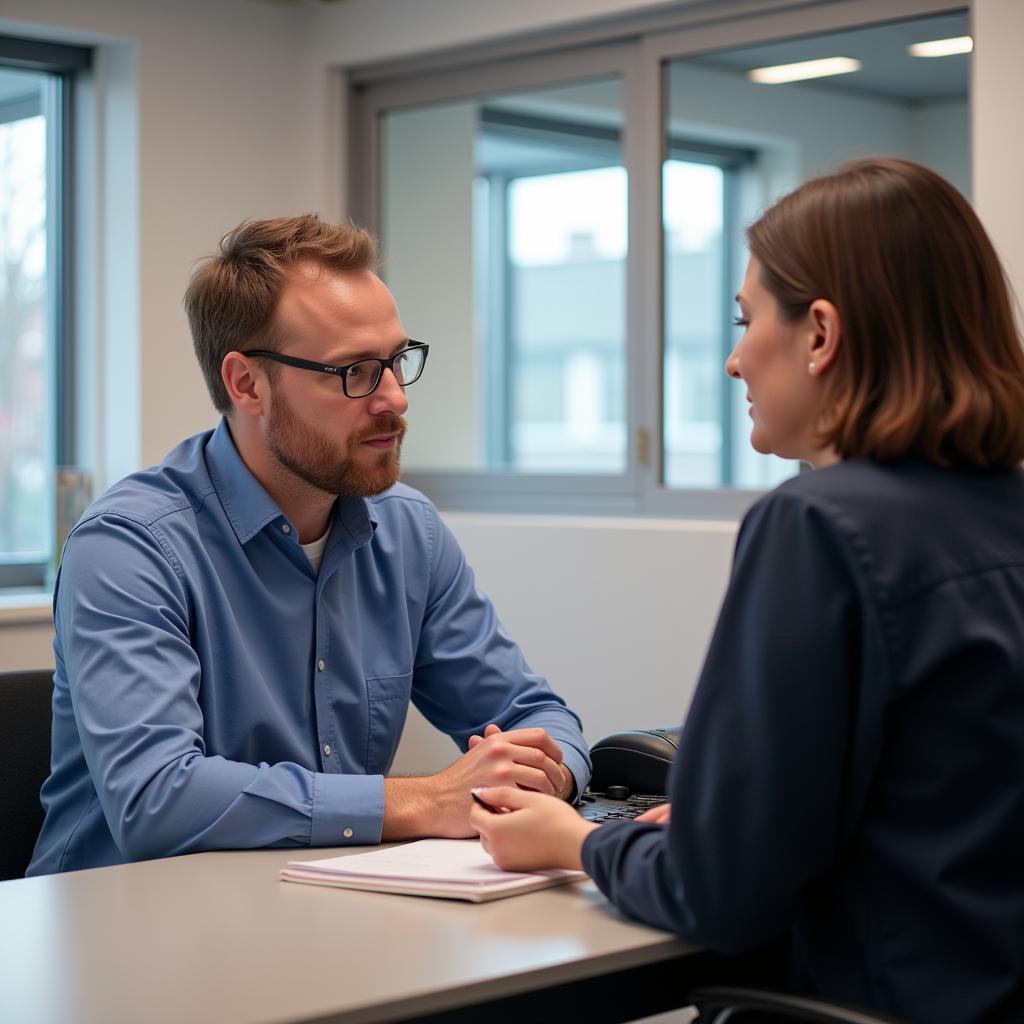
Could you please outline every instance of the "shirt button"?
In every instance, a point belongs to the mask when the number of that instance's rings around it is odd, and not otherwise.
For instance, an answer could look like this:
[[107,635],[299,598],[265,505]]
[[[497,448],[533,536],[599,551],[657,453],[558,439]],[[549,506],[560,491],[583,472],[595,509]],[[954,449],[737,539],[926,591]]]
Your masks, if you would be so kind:
[[352,828],[345,828],[342,835],[346,838],[351,838],[354,834]]
[[290,534],[291,528],[289,524],[286,523],[282,525],[281,529],[284,534]]
[[318,670],[322,672],[325,670],[325,662],[322,658],[318,662]]
[[329,757],[331,754],[331,747],[329,744],[325,744],[323,748],[324,754]]

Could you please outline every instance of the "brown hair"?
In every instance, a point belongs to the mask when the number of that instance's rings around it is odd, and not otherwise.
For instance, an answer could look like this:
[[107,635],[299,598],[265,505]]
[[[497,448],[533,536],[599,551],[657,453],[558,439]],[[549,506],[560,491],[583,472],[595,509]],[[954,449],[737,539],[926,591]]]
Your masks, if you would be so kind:
[[221,239],[217,254],[204,261],[193,274],[183,299],[197,357],[215,408],[222,413],[230,411],[231,403],[221,377],[221,365],[226,354],[256,342],[256,347],[277,349],[272,323],[277,302],[290,269],[298,262],[308,261],[334,269],[375,269],[378,263],[377,239],[367,230],[351,224],[336,225],[325,222],[313,213],[295,217],[245,221]]
[[910,456],[950,468],[1007,468],[1024,460],[1024,353],[1014,319],[1011,292],[995,250],[970,205],[953,186],[928,168],[896,158],[869,158],[848,163],[833,174],[809,181],[772,207],[748,229],[749,248],[761,265],[761,281],[778,301],[783,321],[798,321],[815,299],[828,299],[839,311],[843,337],[820,425],[820,441],[845,457],[868,457],[886,461]]

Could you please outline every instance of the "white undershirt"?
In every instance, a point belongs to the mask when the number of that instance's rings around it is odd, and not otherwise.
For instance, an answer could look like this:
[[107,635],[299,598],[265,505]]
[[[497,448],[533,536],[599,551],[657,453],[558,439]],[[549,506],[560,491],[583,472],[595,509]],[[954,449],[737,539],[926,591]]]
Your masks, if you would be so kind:
[[306,544],[300,544],[300,546],[308,558],[316,574],[318,572],[327,541],[329,532],[329,527],[320,539]]

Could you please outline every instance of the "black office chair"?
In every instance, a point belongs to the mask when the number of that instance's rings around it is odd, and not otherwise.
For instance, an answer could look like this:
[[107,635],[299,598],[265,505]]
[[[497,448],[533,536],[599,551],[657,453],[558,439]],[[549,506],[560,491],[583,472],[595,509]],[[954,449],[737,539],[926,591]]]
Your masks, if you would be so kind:
[[709,987],[690,992],[690,1001],[699,1011],[699,1024],[797,1024],[802,1021],[817,1024],[902,1024],[893,1017],[805,997],[737,987]]
[[0,673],[0,880],[24,877],[44,817],[38,793],[50,769],[53,672],[49,669]]

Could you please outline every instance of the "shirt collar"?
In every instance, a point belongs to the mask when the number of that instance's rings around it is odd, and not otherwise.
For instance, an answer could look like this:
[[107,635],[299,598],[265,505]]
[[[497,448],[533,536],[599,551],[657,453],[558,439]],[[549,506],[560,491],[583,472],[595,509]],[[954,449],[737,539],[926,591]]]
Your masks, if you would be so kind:
[[[235,447],[226,419],[222,419],[206,444],[205,458],[209,474],[226,515],[240,543],[245,544],[270,523],[288,522],[283,512],[247,467]],[[365,499],[357,497],[342,497],[335,503],[334,524],[342,527],[354,546],[368,542],[377,524],[375,513]]]

